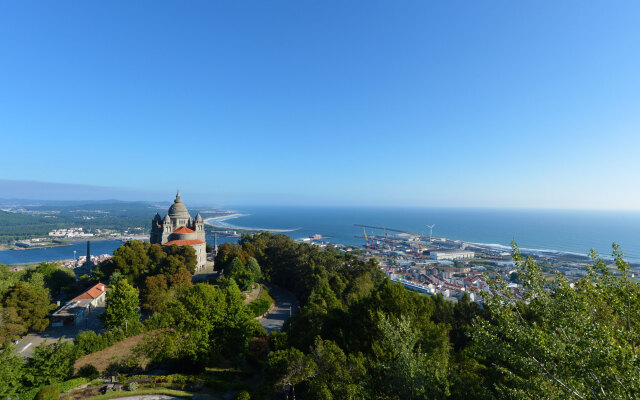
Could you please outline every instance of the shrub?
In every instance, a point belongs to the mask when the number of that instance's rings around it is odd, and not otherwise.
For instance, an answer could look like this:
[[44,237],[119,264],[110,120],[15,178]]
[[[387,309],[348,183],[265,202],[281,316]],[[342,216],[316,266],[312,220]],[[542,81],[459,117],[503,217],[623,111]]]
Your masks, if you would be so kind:
[[138,383],[134,381],[135,382],[130,382],[127,387],[127,390],[132,391],[134,391],[138,389]]
[[94,379],[98,377],[99,376],[99,372],[97,368],[93,365],[89,364],[84,366],[79,369],[77,375],[83,377],[89,378],[90,379]]
[[127,338],[144,332],[145,329],[144,324],[138,321],[131,321],[128,326],[128,329],[126,333],[121,329],[117,328],[99,335],[92,331],[83,331],[78,334],[74,340],[74,350],[76,358],[102,350],[114,344]]
[[250,400],[251,398],[250,394],[245,390],[238,392],[234,398],[234,400]]
[[258,299],[248,304],[254,318],[262,315],[268,311],[271,305],[271,304],[268,300],[262,299]]
[[248,306],[255,317],[260,316],[267,312],[271,306],[274,302],[274,299],[270,295],[267,287],[263,285],[259,298],[252,302]]
[[76,388],[84,384],[89,382],[92,378],[84,377],[80,377],[69,380],[68,380],[57,385],[59,386],[60,392],[64,393],[71,390]]
[[35,400],[58,400],[60,395],[60,391],[58,387],[55,385],[47,385],[49,386],[45,386],[41,389],[40,389],[36,395]]

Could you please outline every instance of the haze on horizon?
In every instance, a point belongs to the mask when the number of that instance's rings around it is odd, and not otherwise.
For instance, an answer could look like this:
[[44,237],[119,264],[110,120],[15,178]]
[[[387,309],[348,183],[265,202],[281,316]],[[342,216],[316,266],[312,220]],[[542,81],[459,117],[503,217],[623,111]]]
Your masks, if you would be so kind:
[[528,3],[507,1],[395,2],[192,2],[188,4],[160,1],[89,3],[61,1],[53,3],[5,2],[0,7],[0,136],[2,143],[0,198],[171,200],[177,188],[191,201],[216,205],[371,205],[640,210],[640,48],[640,2],[541,1]]

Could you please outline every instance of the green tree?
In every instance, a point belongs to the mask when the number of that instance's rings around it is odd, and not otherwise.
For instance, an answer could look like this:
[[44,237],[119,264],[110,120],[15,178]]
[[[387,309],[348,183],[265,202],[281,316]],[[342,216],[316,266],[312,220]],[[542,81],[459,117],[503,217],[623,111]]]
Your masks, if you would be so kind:
[[121,278],[113,282],[106,295],[105,312],[101,315],[103,324],[108,329],[119,328],[126,331],[127,323],[132,321],[139,322],[140,315],[138,309],[139,305],[138,290],[133,287],[127,282],[126,278]]
[[[235,257],[232,261],[230,266],[227,268],[226,275],[229,278],[234,280],[242,290],[246,291],[251,289],[251,287],[254,282],[252,273],[249,271],[248,267],[243,263],[239,257]],[[257,260],[256,262],[254,258],[255,265],[257,265]],[[259,266],[257,266],[258,272],[259,275]]]
[[631,278],[629,267],[617,245],[612,246],[618,274],[613,274],[603,259],[593,252],[594,265],[588,268],[588,275],[573,286],[559,273],[551,283],[545,280],[540,269],[531,258],[524,259],[514,243],[513,254],[524,290],[523,298],[519,300],[503,280],[492,284],[493,295],[486,295],[485,306],[489,314],[488,319],[477,319],[473,333],[476,354],[495,370],[491,384],[499,398],[592,399],[618,399],[639,398],[640,392],[638,346],[640,342],[640,288]]
[[377,373],[381,378],[380,389],[390,399],[445,399],[448,393],[448,383],[447,379],[448,367],[448,351],[447,344],[434,348],[428,353],[420,347],[420,334],[413,326],[412,322],[407,318],[403,317],[395,321],[381,314],[379,318],[378,327],[382,334],[382,339],[374,345],[378,360],[376,367]]
[[51,344],[45,342],[37,346],[32,359],[28,362],[27,367],[30,383],[35,387],[58,382],[62,382],[68,379],[73,375],[75,358],[73,346],[70,342],[61,339],[56,342]]
[[13,286],[25,275],[25,271],[12,271],[6,266],[0,263],[0,293],[12,286]]
[[291,396],[294,400],[296,397],[295,390],[295,386],[307,380],[314,375],[316,366],[310,356],[306,356],[300,351],[294,348],[291,348],[286,350],[282,350],[271,353],[268,357],[266,365],[266,371],[267,377],[274,387],[280,389],[284,392],[287,399]]
[[[3,324],[12,325],[21,325],[25,330],[32,329],[39,331],[43,331],[49,324],[48,314],[56,306],[52,305],[47,290],[35,287],[23,282],[19,282],[2,293]],[[10,333],[5,331],[5,334],[10,336]],[[11,337],[5,337],[4,339],[11,339]]]
[[361,353],[357,356],[351,355],[347,357],[344,353],[334,342],[317,337],[310,355],[312,360],[316,366],[313,376],[309,379],[309,394],[311,398],[322,399],[343,399],[347,400],[356,399],[362,399],[365,395],[365,387],[367,375],[364,358]]
[[255,333],[259,325],[243,302],[243,296],[231,278],[226,286],[221,288],[201,282],[191,287],[186,286],[176,292],[176,299],[170,302],[165,311],[154,314],[147,323],[153,330],[148,334],[148,338],[140,350],[156,362],[167,362],[187,359],[195,368],[217,361],[223,357],[241,364],[247,350],[249,340]]
[[17,339],[24,335],[28,330],[27,326],[18,314],[18,310],[14,307],[6,308],[6,309],[0,306],[0,344],[4,344]]
[[148,312],[161,312],[165,310],[170,299],[168,295],[168,287],[165,275],[159,274],[160,275],[149,276],[146,278],[141,292],[142,304],[142,309]]
[[254,318],[249,308],[244,305],[244,296],[240,291],[235,282],[231,279],[228,285],[224,288],[225,308],[226,317],[223,323],[218,326],[214,331],[215,335],[222,340],[223,355],[237,362],[241,362],[246,352],[250,338],[261,329],[260,325]]
[[252,285],[255,281],[256,282],[262,278],[262,275],[260,267],[257,261],[254,257],[250,257],[247,262],[246,267],[246,271],[248,278]]
[[237,257],[244,266],[249,257],[247,253],[241,245],[233,243],[224,243],[219,246],[218,251],[216,255],[215,262],[216,269],[221,270],[226,274],[228,273],[228,269],[231,265],[232,261]]
[[0,398],[4,399],[11,398],[21,390],[24,377],[24,359],[15,353],[15,349],[12,345],[8,345],[0,350]]
[[54,294],[58,294],[75,283],[75,275],[72,269],[53,263],[42,263],[37,266],[33,272],[42,274],[43,278],[44,286]]
[[167,275],[173,275],[181,268],[185,268],[188,272],[192,274],[195,272],[195,268],[197,264],[197,256],[194,249],[190,246],[179,246],[173,245],[165,249],[168,255],[165,264],[161,263],[159,265],[159,272],[165,273]]
[[104,269],[105,275],[102,279],[106,279],[115,271],[120,272],[130,283],[135,284],[139,283],[148,272],[150,259],[148,254],[151,246],[149,243],[134,240],[127,242],[114,251],[113,256],[109,261],[100,264],[100,270]]

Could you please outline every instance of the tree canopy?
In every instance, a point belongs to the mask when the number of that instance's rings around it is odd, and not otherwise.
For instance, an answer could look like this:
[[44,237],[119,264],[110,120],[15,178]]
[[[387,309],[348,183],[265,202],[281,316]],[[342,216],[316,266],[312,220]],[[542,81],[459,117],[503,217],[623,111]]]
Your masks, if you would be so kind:
[[101,316],[103,324],[107,329],[119,328],[126,330],[127,324],[131,322],[138,322],[140,317],[139,310],[139,303],[138,290],[131,286],[124,277],[117,277],[114,282],[112,281],[110,286],[106,294],[105,312]]
[[612,271],[603,259],[593,252],[594,265],[590,266],[586,277],[571,285],[560,273],[550,282],[544,279],[540,269],[531,258],[524,259],[514,245],[514,259],[519,268],[524,290],[523,300],[518,302],[503,281],[493,284],[495,295],[487,297],[485,304],[489,314],[488,319],[477,319],[473,333],[474,349],[479,358],[496,370],[490,381],[496,389],[496,395],[503,398],[592,399],[615,399],[638,398],[640,394],[638,347],[640,343],[640,288],[634,280],[618,246],[614,245],[613,254],[617,271]]
[[0,320],[0,338],[4,341],[15,339],[24,334],[30,329],[42,332],[49,324],[48,314],[56,306],[51,304],[50,298],[46,289],[35,287],[27,283],[19,281],[9,288],[4,290],[1,297]]
[[99,280],[107,280],[115,272],[119,272],[135,287],[142,286],[146,277],[161,274],[168,278],[183,269],[190,274],[194,274],[197,261],[195,250],[189,246],[178,246],[174,245],[165,247],[147,242],[133,240],[127,242],[115,250],[112,258],[101,263],[94,269],[93,273]]

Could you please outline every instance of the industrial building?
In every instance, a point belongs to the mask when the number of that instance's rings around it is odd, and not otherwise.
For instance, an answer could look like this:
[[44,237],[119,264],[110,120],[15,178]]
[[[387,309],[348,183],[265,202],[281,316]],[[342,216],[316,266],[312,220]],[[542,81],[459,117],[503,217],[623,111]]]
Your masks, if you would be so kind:
[[472,259],[475,257],[475,253],[473,251],[461,250],[446,250],[442,251],[430,251],[430,258],[434,260],[457,260]]

